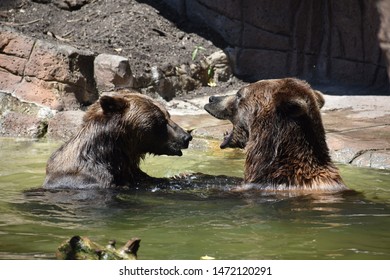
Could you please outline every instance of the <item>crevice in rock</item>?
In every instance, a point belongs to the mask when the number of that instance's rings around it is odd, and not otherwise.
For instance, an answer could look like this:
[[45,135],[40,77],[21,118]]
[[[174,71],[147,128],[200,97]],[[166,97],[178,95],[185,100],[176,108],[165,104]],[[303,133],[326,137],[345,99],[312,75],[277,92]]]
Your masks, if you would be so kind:
[[365,126],[356,128],[341,130],[333,131],[329,131],[326,133],[331,134],[337,134],[348,133],[350,132],[363,130],[373,128],[377,128],[390,126],[390,122],[389,124],[385,124],[377,125]]
[[[352,158],[350,159],[348,163],[351,164],[359,157],[368,152],[372,153],[371,152],[380,151],[384,149],[363,149],[365,150],[360,150],[354,154]],[[372,154],[370,156],[370,160],[372,155]]]
[[31,57],[36,45],[37,41],[38,40],[34,40],[29,54],[27,58],[27,60],[24,66],[22,77],[24,78],[26,76],[25,73],[26,68],[29,62]]

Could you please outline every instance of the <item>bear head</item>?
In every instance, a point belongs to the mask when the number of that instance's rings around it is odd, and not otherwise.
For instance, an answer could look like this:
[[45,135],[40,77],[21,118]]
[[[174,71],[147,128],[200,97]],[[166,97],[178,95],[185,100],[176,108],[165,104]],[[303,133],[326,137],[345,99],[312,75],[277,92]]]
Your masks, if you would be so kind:
[[269,123],[270,118],[278,116],[286,118],[297,118],[304,115],[318,120],[319,110],[325,103],[323,96],[319,91],[311,89],[308,84],[298,79],[287,78],[285,79],[264,80],[242,87],[235,95],[225,96],[211,96],[208,103],[203,107],[207,112],[218,119],[229,120],[233,125],[232,131],[224,133],[224,139],[220,146],[222,149],[227,148],[245,148],[249,138],[250,127],[254,125],[254,130],[258,130],[260,122]]
[[133,154],[144,154],[148,153],[157,155],[182,156],[182,149],[187,149],[192,138],[189,132],[184,130],[172,120],[167,110],[158,102],[146,96],[135,93],[126,93],[120,92],[115,94],[103,95],[88,111],[84,117],[84,124],[95,123],[100,128],[96,130],[102,134],[107,133],[112,136],[115,135],[117,139],[128,144],[127,148],[137,152]]

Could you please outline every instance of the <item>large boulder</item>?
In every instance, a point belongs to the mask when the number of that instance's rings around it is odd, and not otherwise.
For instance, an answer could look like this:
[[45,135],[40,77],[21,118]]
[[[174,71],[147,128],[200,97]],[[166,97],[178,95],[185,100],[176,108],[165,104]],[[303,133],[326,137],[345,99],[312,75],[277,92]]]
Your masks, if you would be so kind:
[[23,101],[29,102],[48,107],[54,110],[63,110],[80,108],[83,105],[88,105],[94,102],[98,97],[93,78],[93,68],[94,54],[91,52],[77,49],[67,45],[56,44],[41,40],[36,40],[13,31],[12,29],[0,28],[0,87],[1,91],[9,93]]
[[[32,38],[21,34],[9,28],[0,27],[0,135],[7,136],[31,137],[35,138],[44,136],[48,128],[48,122],[58,111],[78,110],[94,102],[99,97],[95,84],[93,69],[94,53],[77,49],[68,45],[58,44]],[[75,120],[70,123],[71,128],[75,126],[79,121]],[[51,133],[55,136],[59,133]]]
[[36,104],[21,101],[11,95],[0,91],[0,136],[17,137],[40,138],[46,134],[48,120],[53,116],[53,112],[49,108],[36,105]]
[[94,61],[94,73],[97,87],[99,92],[104,91],[110,91],[116,88],[126,88],[133,87],[134,82],[134,78],[131,71],[130,64],[128,59],[124,57],[116,55],[104,54],[99,54]]

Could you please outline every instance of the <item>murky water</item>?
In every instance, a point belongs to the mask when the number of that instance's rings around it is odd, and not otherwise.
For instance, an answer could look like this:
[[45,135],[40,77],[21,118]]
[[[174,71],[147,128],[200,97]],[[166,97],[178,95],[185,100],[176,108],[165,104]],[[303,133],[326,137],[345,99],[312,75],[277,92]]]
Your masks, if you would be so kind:
[[[113,200],[104,193],[69,192],[46,194],[23,192],[39,186],[43,182],[46,160],[60,143],[26,141],[13,139],[0,139],[0,259],[41,259],[54,258],[57,245],[74,235],[84,235],[103,245],[111,239],[116,239],[119,245],[133,237],[142,238],[139,259],[197,259],[205,255],[221,259],[390,259],[390,172],[386,171],[340,166],[344,179],[349,186],[363,194],[346,196],[326,196],[315,199],[309,197],[279,198],[229,195],[223,188],[236,181],[223,177],[216,178],[199,176],[180,185],[180,179],[167,190],[151,187],[148,191],[135,190],[119,195]],[[218,142],[198,140],[185,152],[183,157],[147,157],[142,167],[150,175],[168,177],[184,172],[200,172],[212,175],[243,176],[243,153],[235,150],[218,150]]]

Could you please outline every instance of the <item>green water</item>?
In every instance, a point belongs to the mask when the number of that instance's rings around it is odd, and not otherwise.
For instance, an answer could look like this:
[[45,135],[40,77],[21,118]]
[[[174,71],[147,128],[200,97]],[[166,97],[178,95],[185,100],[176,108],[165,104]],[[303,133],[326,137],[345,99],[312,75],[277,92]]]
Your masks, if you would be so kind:
[[[205,255],[220,259],[390,259],[390,171],[354,168],[347,166],[339,166],[347,185],[363,194],[348,196],[329,196],[314,200],[309,197],[289,198],[276,198],[225,195],[223,189],[224,179],[217,182],[220,192],[213,191],[213,180],[201,183],[195,187],[196,191],[192,192],[188,187],[182,189],[179,183],[173,191],[163,191],[156,189],[146,191],[136,190],[125,194],[115,201],[106,201],[100,197],[85,199],[89,193],[79,193],[76,200],[66,199],[66,193],[61,194],[62,200],[55,196],[26,195],[23,191],[40,186],[43,181],[46,161],[50,154],[58,147],[59,143],[26,141],[13,139],[0,139],[0,259],[54,259],[56,247],[64,240],[74,235],[88,236],[94,241],[104,244],[115,238],[120,246],[132,237],[142,238],[139,259],[197,259]],[[218,143],[199,139],[194,141],[182,157],[147,157],[142,167],[150,175],[168,177],[184,172],[200,172],[213,175],[243,176],[243,154],[236,150],[218,150]]]

